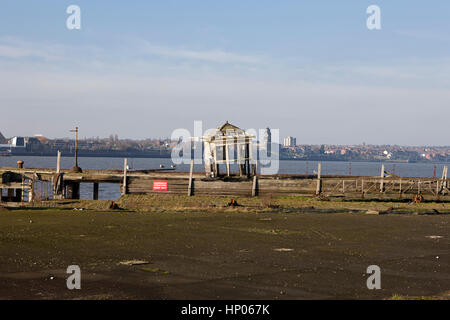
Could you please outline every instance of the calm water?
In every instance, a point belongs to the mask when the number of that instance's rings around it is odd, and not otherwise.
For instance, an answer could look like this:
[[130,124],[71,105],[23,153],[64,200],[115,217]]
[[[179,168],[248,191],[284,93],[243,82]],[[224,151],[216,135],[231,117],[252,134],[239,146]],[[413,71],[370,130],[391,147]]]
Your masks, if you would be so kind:
[[[380,175],[381,163],[377,162],[348,162],[322,161],[322,174],[327,175],[346,175],[373,176]],[[436,176],[440,177],[444,166],[449,164],[442,163],[440,164],[418,163],[385,163],[385,170],[396,175],[404,177],[432,177]],[[15,167],[18,160],[23,160],[25,168],[56,168],[56,157],[13,157],[0,157],[0,167],[5,166]],[[317,169],[318,161],[310,161],[280,160],[279,171],[280,174],[313,174]],[[79,166],[84,169],[100,169],[123,170],[123,158],[88,158],[84,157],[79,159]],[[168,168],[173,164],[171,159],[135,158],[129,158],[128,162],[130,169],[157,169],[161,164]],[[105,200],[112,200],[117,199],[120,195],[119,185],[115,184],[100,184],[99,189],[99,198]],[[81,195],[82,199],[91,199],[92,195],[92,184],[86,183],[81,185]],[[74,163],[72,158],[62,157],[61,162],[62,169],[67,169],[72,167]],[[176,171],[183,172],[189,172],[189,165],[182,164],[176,167]],[[205,170],[202,165],[195,165],[195,171],[201,172]],[[231,169],[237,172],[237,167]]]

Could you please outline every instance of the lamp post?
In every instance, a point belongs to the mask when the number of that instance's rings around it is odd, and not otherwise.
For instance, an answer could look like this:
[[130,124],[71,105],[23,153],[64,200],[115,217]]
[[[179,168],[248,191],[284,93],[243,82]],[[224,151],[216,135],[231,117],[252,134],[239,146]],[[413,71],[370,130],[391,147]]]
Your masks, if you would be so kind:
[[78,127],[74,127],[76,128],[74,130],[70,130],[70,132],[75,132],[75,163],[74,167],[72,167],[70,171],[72,172],[81,173],[82,171],[82,170],[78,165]]

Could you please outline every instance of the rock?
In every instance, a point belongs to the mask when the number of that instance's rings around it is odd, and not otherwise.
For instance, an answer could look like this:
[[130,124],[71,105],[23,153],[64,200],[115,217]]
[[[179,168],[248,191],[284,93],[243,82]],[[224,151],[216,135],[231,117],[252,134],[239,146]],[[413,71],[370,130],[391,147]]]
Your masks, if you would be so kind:
[[379,214],[379,211],[373,210],[368,210],[366,213],[366,214],[377,215]]
[[431,236],[426,236],[426,238],[433,239],[439,239],[443,238],[443,236],[435,235],[429,235]]
[[275,250],[273,251],[282,252],[290,252],[294,250],[295,249],[287,248],[277,248],[272,250]]
[[142,265],[149,264],[151,263],[149,261],[141,260],[131,260],[127,261],[123,261],[118,264],[130,266],[138,265]]

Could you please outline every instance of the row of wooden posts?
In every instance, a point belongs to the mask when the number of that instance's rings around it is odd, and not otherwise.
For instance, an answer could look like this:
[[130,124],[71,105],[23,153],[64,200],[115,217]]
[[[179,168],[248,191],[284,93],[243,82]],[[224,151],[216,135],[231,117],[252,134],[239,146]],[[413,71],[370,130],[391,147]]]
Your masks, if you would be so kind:
[[[288,192],[295,195],[297,191],[306,194],[314,194],[331,193],[335,191],[352,194],[359,193],[364,194],[378,190],[380,194],[397,192],[401,194],[417,190],[419,193],[432,191],[436,196],[448,194],[449,183],[448,178],[448,167],[444,166],[442,179],[401,178],[396,176],[386,177],[385,166],[381,164],[381,172],[379,177],[357,177],[353,179],[345,177],[322,177],[322,163],[318,164],[316,177],[304,179],[300,177],[263,176],[253,175],[249,181],[229,183],[221,180],[213,181],[205,180],[196,182],[197,186],[194,191],[194,161],[191,160],[187,185],[174,184],[174,190],[169,186],[169,193],[184,193],[188,195],[216,193],[230,194],[235,188],[238,195],[242,193],[253,196],[271,194],[281,194]],[[93,199],[97,200],[99,196],[99,183],[105,179],[103,174],[101,178],[88,174],[87,181],[85,175],[81,179],[70,174],[65,181],[64,174],[61,170],[61,153],[58,152],[57,160],[56,175],[51,172],[45,173],[43,178],[39,172],[26,176],[22,174],[22,184],[18,181],[4,184],[9,196],[13,196],[15,190],[14,202],[19,198],[23,201],[24,191],[28,190],[28,201],[33,201],[34,184],[38,181],[53,181],[53,199],[77,199],[80,195],[80,183],[85,182],[93,182]],[[152,175],[134,173],[130,175],[128,171],[128,160],[124,158],[123,181],[120,173],[110,175],[114,178],[113,183],[122,183],[122,194],[143,192],[148,193],[153,192],[151,187]],[[173,181],[174,177],[157,174],[162,179]],[[185,179],[182,173],[176,175],[179,180]],[[355,180],[351,184],[349,180]],[[147,187],[145,180],[149,182]],[[197,174],[195,180],[199,179]],[[303,187],[299,185],[304,183]]]
[[[318,165],[317,174],[316,195],[320,195],[322,192],[323,183],[322,170],[322,163],[319,162]],[[445,188],[448,188],[447,182],[448,172],[448,167],[444,165],[442,177],[440,184],[438,180],[436,194]],[[190,165],[188,188],[187,191],[187,195],[192,197],[194,188],[193,187],[193,174],[194,162],[192,159]],[[381,193],[385,192],[385,178],[386,173],[384,163],[381,166],[381,171],[379,181],[379,192]],[[127,159],[124,159],[124,169],[122,189],[122,194],[127,194]],[[258,196],[258,175],[254,174],[252,181],[252,196]],[[364,195],[364,179],[362,179],[361,191]],[[400,193],[401,191],[402,181],[399,176]],[[345,192],[345,180],[342,181],[343,187],[343,192]],[[419,194],[420,192],[420,183],[419,181],[418,186]],[[388,181],[392,182],[392,179]]]
[[[448,188],[447,182],[448,174],[448,166],[444,166],[441,180],[440,184],[438,180],[436,194],[440,193],[444,188]],[[322,165],[320,162],[318,165],[317,180],[316,195],[320,195],[322,192],[322,180],[321,173]],[[379,191],[381,193],[385,192],[385,176],[386,172],[384,163],[381,166],[380,180],[379,178],[380,184]],[[364,193],[364,180],[362,180],[361,193]],[[402,191],[401,186],[402,181],[403,180],[399,179],[400,192]],[[343,180],[343,192],[345,192],[345,180]],[[420,193],[420,181],[418,184],[418,193]]]

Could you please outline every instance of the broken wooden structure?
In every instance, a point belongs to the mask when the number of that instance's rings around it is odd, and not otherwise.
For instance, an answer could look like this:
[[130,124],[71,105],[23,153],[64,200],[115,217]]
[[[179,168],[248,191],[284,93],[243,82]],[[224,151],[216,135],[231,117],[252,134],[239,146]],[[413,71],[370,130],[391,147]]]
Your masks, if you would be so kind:
[[229,177],[232,175],[231,168],[231,164],[236,163],[239,169],[239,176],[244,176],[248,177],[256,175],[256,162],[253,153],[253,142],[255,136],[227,122],[226,123],[202,137],[204,153],[203,157],[205,168],[206,177],[216,178],[221,176],[219,168],[219,164],[225,164],[226,172],[226,176]]
[[[324,176],[319,162],[316,175],[257,175],[257,160],[252,151],[254,136],[232,124],[227,123],[203,136],[205,172],[193,172],[194,163],[191,159],[190,172],[168,172],[163,169],[129,171],[126,158],[124,159],[124,170],[62,170],[60,165],[61,153],[58,152],[56,169],[23,169],[23,162],[19,160],[17,168],[0,168],[0,194],[3,194],[2,189],[7,189],[6,195],[0,197],[0,201],[11,202],[29,202],[53,199],[80,199],[80,183],[91,183],[93,187],[92,199],[97,200],[99,196],[99,183],[111,183],[119,185],[122,194],[176,194],[192,196],[203,195],[245,197],[258,196],[314,196],[377,199],[412,199],[418,195],[425,200],[437,200],[450,201],[448,167],[444,166],[442,178],[426,178],[400,177],[387,173],[381,164],[381,176]],[[238,164],[239,172],[233,173],[230,166],[233,162]],[[219,164],[225,164],[226,172],[221,174]]]
[[[442,178],[426,178],[400,177],[385,174],[383,169],[381,176],[325,176],[321,174],[320,164],[316,175],[256,175],[251,179],[226,176],[222,179],[213,179],[206,177],[203,172],[193,172],[193,164],[190,172],[168,172],[152,170],[128,171],[125,161],[124,170],[85,170],[81,173],[51,169],[0,168],[0,188],[8,190],[1,200],[7,202],[31,202],[43,199],[78,199],[79,195],[73,191],[73,184],[89,183],[93,185],[93,199],[98,199],[98,184],[103,183],[115,183],[122,190],[122,194],[173,194],[197,196],[203,195],[245,197],[258,196],[265,197],[288,196],[311,196],[334,197],[354,199],[412,199],[419,194],[423,196],[424,200],[435,200],[450,201],[450,182],[448,178],[448,168],[444,167]],[[37,184],[44,182],[51,186],[52,192],[47,195],[38,194]]]

